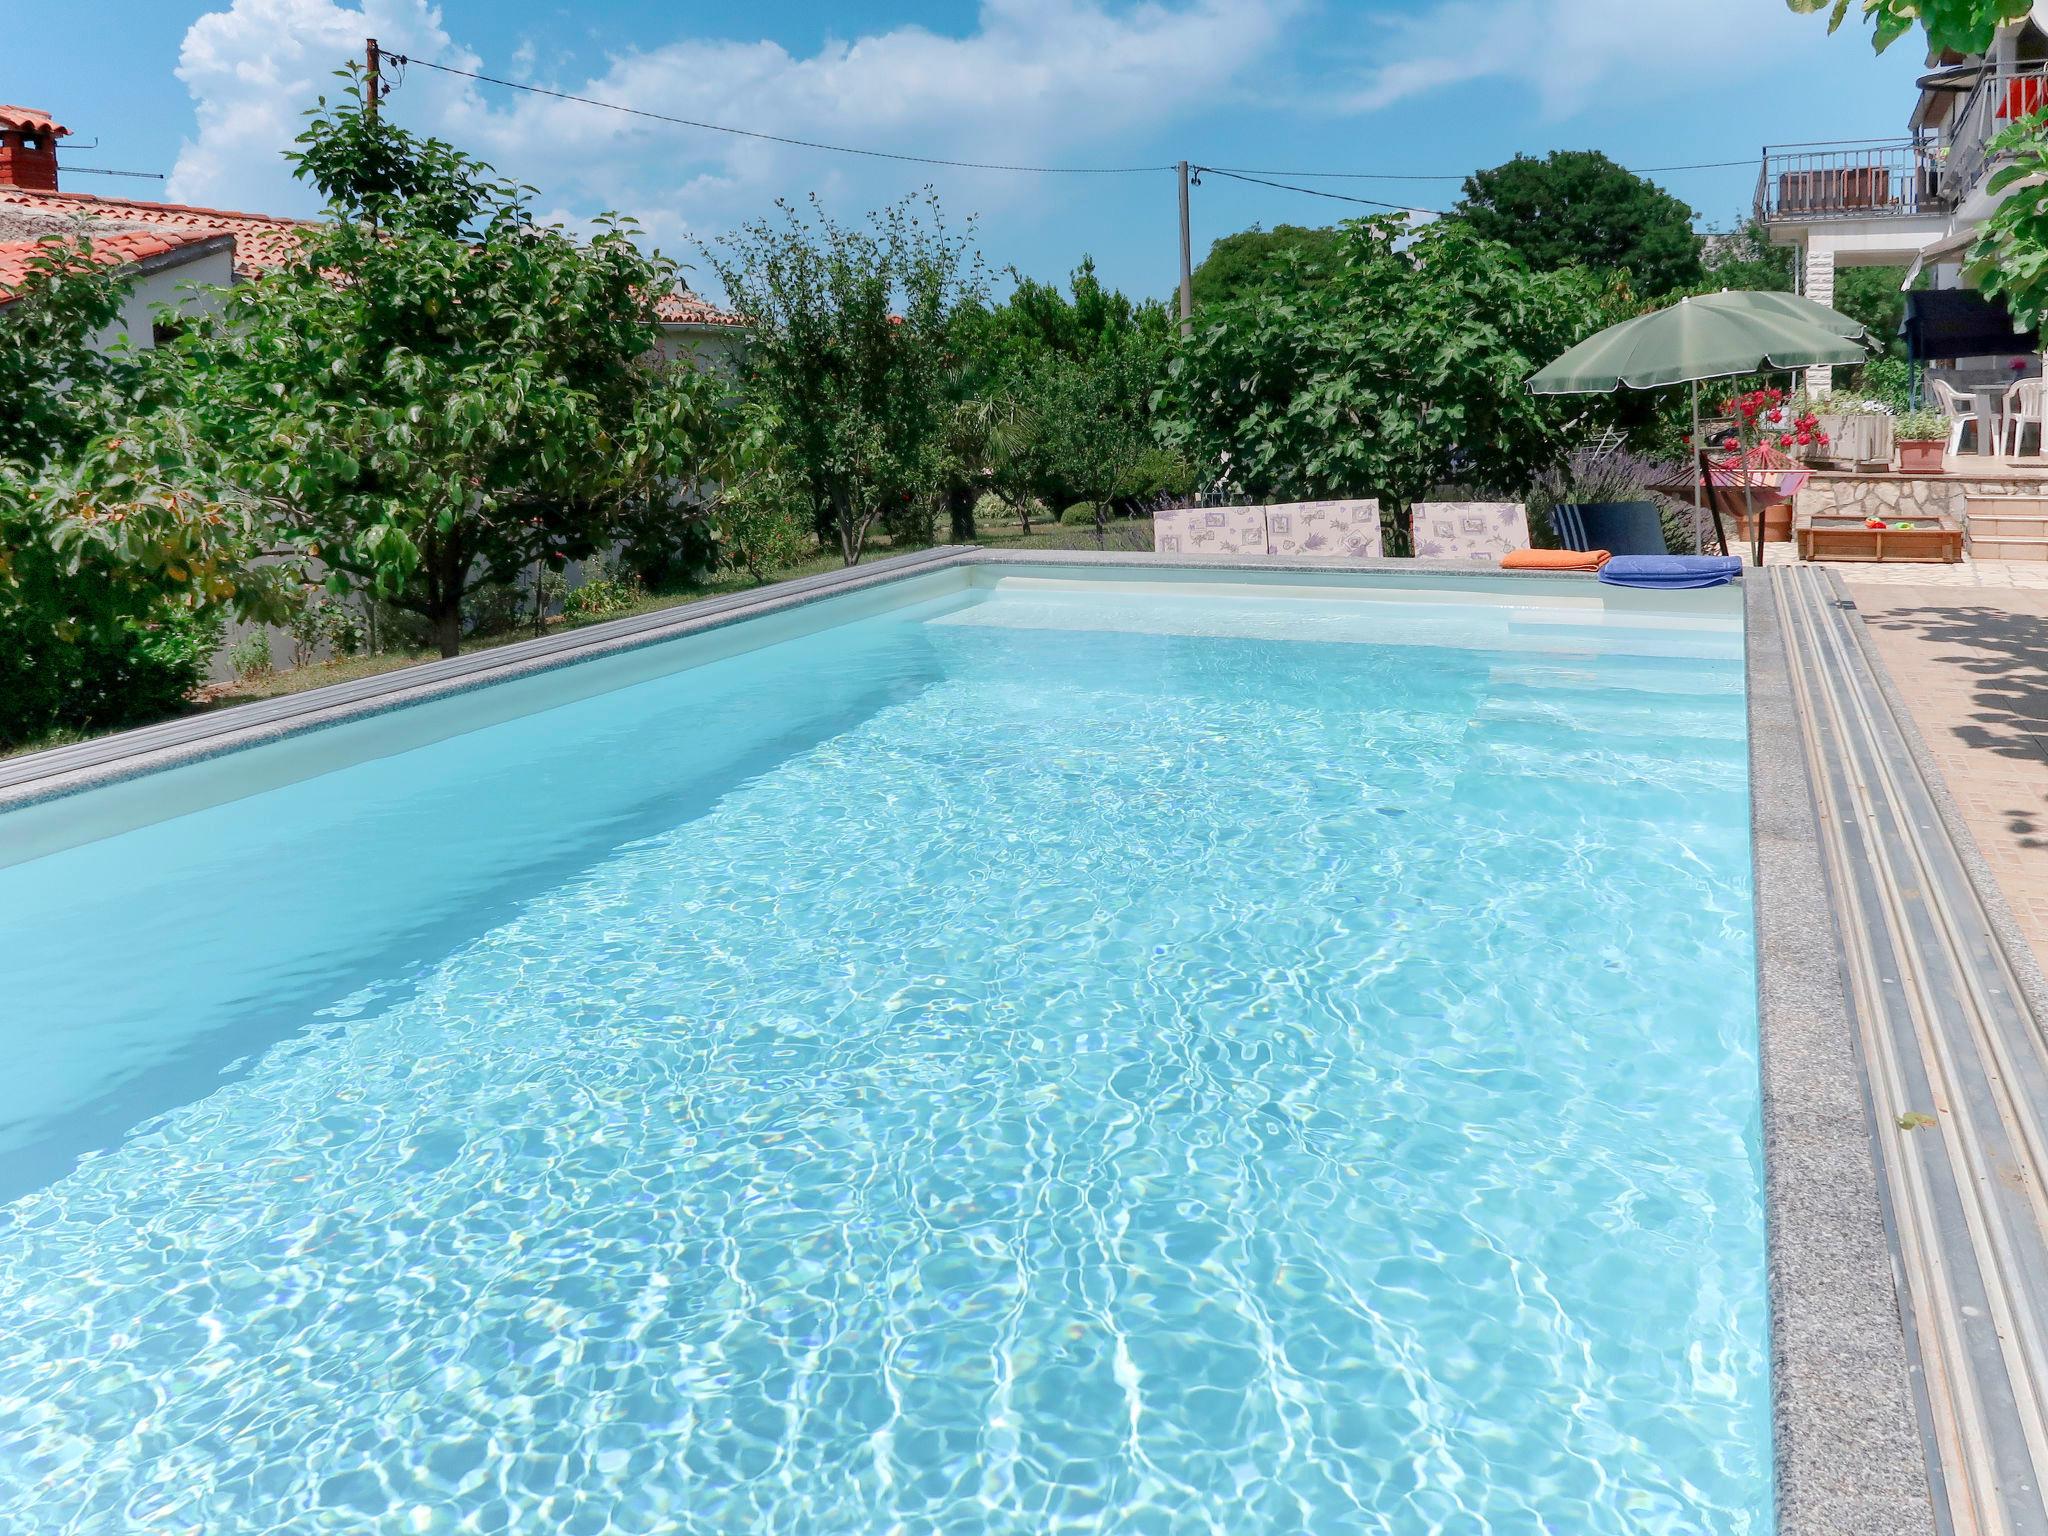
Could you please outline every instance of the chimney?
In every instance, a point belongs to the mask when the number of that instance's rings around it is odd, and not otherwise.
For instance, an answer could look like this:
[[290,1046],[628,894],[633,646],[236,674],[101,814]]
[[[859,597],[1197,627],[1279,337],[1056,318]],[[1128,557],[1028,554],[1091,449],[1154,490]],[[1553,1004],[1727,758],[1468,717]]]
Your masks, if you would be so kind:
[[47,113],[36,109],[0,105],[0,186],[51,192],[58,191],[57,140],[71,131],[54,121]]

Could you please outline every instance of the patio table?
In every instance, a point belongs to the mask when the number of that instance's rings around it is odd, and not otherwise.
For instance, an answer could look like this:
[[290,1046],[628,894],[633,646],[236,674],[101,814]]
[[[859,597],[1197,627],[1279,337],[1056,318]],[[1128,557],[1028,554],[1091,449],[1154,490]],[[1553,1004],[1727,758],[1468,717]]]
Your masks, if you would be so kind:
[[1999,445],[2005,392],[2005,386],[1960,390],[1972,403],[1972,412],[1977,428],[1977,452],[1981,455],[1991,456],[1996,454]]

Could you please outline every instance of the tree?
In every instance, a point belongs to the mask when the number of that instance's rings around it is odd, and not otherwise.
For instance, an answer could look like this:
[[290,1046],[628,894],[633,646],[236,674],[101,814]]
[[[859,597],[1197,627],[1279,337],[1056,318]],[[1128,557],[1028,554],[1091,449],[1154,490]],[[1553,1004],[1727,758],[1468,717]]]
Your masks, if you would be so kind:
[[97,344],[118,316],[128,284],[94,254],[90,240],[52,239],[30,261],[27,276],[0,312],[0,526],[0,745],[20,745],[56,728],[86,730],[135,722],[170,712],[203,677],[227,610],[262,612],[269,586],[246,562],[251,540],[232,510],[176,490],[106,507],[75,494],[88,469],[123,455],[116,424],[145,406],[151,395],[150,371],[140,356]]
[[587,557],[609,546],[630,514],[649,505],[675,509],[680,490],[706,471],[719,425],[721,385],[686,364],[661,364],[649,299],[674,283],[674,264],[638,250],[627,222],[603,215],[587,243],[536,221],[526,190],[440,140],[417,137],[364,110],[355,77],[340,107],[319,102],[301,139],[294,170],[328,198],[327,220],[302,232],[297,260],[224,294],[220,314],[191,326],[168,351],[165,408],[130,424],[121,473],[136,487],[206,484],[250,509],[277,552],[321,573],[334,591],[361,590],[425,619],[443,655],[459,651],[465,595],[551,561]]
[[1154,446],[1148,427],[1148,398],[1156,377],[1149,357],[1135,348],[1079,359],[1044,356],[1017,381],[1018,410],[1010,447],[1017,483],[1050,508],[1086,501],[1092,508],[1098,547],[1106,543],[1107,526],[1118,502],[1143,490],[1140,475],[1147,450]]
[[1854,4],[1862,18],[1872,23],[1874,49],[1880,53],[1918,24],[1924,27],[1930,50],[1982,55],[1989,50],[2000,26],[2025,19],[2032,12],[2032,0],[1786,0],[1790,10],[1806,15],[1828,9],[1830,33],[1840,28]]
[[1567,448],[1569,424],[1589,411],[1587,401],[1531,396],[1523,383],[1532,372],[1614,317],[1618,297],[1600,278],[1579,268],[1532,274],[1511,250],[1481,238],[1463,221],[1443,221],[1415,230],[1398,215],[1347,222],[1337,264],[1291,296],[1236,301],[1208,311],[1171,364],[1155,402],[1161,434],[1196,465],[1226,468],[1232,488],[1255,497],[1296,500],[1373,495],[1397,511],[1451,478],[1505,492],[1523,490]]
[[779,201],[780,221],[755,221],[708,252],[729,297],[752,324],[745,391],[781,425],[785,469],[808,507],[822,541],[835,541],[847,566],[859,562],[872,528],[890,506],[930,496],[938,480],[939,441],[947,407],[948,339],[957,311],[981,298],[983,281],[978,258],[970,254],[967,240],[948,234],[935,197],[928,193],[872,214],[865,229],[849,228],[830,219],[813,197],[810,218]]
[[1480,235],[1519,250],[1534,271],[1553,271],[1570,264],[1627,271],[1639,292],[1658,296],[1696,283],[1701,276],[1701,240],[1692,228],[1693,210],[1648,180],[1628,171],[1597,151],[1555,151],[1543,160],[1522,156],[1466,178],[1463,198],[1453,211]]
[[1993,153],[2006,159],[1986,185],[1991,196],[2004,196],[1982,228],[1966,262],[1965,277],[1986,295],[2004,300],[2017,328],[2036,331],[2048,317],[2048,133],[2048,111],[2013,124],[1993,139]]
[[1314,281],[1333,267],[1344,236],[1336,227],[1309,227],[1281,224],[1269,231],[1257,226],[1217,239],[1191,275],[1191,300],[1196,309],[1232,301],[1263,289],[1291,292],[1305,281]]

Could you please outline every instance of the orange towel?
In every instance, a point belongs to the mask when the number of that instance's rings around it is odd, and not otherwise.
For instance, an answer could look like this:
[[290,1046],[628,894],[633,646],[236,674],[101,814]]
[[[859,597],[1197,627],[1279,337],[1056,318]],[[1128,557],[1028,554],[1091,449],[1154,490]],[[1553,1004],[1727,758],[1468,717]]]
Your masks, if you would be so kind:
[[1606,550],[1582,551],[1539,549],[1515,550],[1501,557],[1500,566],[1504,569],[1596,572],[1612,557]]

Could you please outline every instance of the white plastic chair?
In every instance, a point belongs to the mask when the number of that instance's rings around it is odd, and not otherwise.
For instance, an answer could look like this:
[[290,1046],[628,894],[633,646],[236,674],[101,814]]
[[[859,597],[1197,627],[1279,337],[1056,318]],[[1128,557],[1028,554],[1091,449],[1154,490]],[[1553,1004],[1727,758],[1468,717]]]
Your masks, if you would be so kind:
[[[1958,454],[1965,427],[1977,421],[1974,399],[1971,395],[1960,392],[1943,380],[1930,377],[1927,382],[1938,409],[1951,422],[1946,453],[1952,457]],[[1978,447],[1980,454],[1986,450],[1980,425]]]
[[2024,440],[2024,428],[2031,423],[2037,431],[2036,456],[2048,457],[2048,380],[2036,378],[2016,381],[2005,392],[2002,416],[2001,446],[2008,457],[2018,457]]

